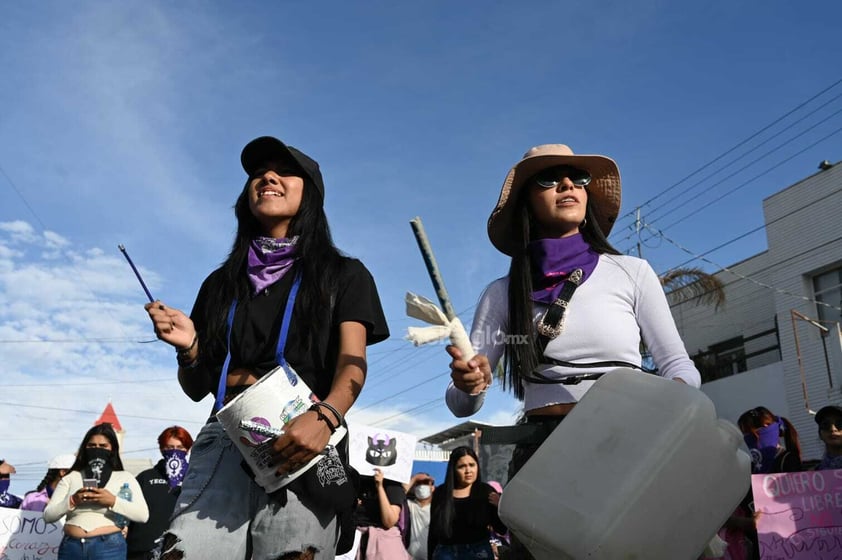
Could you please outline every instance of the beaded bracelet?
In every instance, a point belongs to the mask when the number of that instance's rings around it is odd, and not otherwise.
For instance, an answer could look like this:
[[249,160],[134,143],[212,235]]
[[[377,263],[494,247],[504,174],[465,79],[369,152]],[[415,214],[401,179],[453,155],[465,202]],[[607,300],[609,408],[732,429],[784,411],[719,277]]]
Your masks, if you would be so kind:
[[324,421],[333,435],[336,431],[339,425],[333,425],[326,416],[321,410],[317,403],[314,403],[308,410],[316,412],[319,421]]

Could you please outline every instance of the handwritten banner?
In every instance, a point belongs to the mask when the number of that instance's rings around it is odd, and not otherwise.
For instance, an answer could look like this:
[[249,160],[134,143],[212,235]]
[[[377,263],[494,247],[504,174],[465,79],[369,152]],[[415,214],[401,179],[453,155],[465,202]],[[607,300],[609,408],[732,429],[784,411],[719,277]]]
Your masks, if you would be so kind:
[[59,523],[47,523],[42,517],[41,512],[25,511],[0,507],[0,557],[4,560],[55,560],[63,534],[63,525]]
[[842,470],[824,470],[751,476],[756,511],[761,513],[757,521],[758,536],[760,548],[760,558],[764,560],[815,560],[842,559]]

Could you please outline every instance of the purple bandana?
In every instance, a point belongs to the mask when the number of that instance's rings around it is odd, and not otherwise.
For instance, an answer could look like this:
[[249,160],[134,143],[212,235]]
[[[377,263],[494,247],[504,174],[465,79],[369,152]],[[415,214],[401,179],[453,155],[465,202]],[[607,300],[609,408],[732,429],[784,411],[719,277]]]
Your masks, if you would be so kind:
[[757,437],[753,434],[744,434],[744,440],[750,451],[752,462],[752,473],[769,473],[773,472],[775,465],[775,459],[778,453],[781,430],[783,429],[783,422],[777,418],[775,422],[762,428],[757,429]]
[[258,237],[252,240],[249,250],[247,271],[249,279],[255,291],[259,292],[281,279],[291,267],[295,260],[296,246],[298,235],[291,239],[283,238]]
[[181,486],[188,464],[186,457],[187,452],[183,450],[172,449],[163,451],[162,454],[164,458],[165,470],[168,482],[171,489]]
[[11,508],[17,509],[22,502],[22,499],[12,494],[8,493],[8,489],[10,485],[10,479],[6,478],[4,479],[0,479],[0,507]]
[[582,282],[587,280],[595,268],[599,259],[599,254],[588,245],[579,233],[568,237],[541,239],[530,242],[528,248],[532,263],[533,301],[542,303],[551,304],[558,296],[561,291],[564,281],[573,270],[580,268],[583,272]]

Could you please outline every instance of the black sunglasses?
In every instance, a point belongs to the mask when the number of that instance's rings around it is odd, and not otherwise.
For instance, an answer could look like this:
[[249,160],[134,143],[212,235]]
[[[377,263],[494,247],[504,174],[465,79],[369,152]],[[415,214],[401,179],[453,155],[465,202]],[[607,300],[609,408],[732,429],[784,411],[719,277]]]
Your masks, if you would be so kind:
[[559,165],[542,170],[533,176],[533,180],[536,184],[545,189],[554,188],[566,177],[576,186],[583,188],[590,184],[591,180],[591,176],[589,172],[569,165]]
[[820,430],[825,431],[830,431],[834,426],[838,430],[842,431],[842,419],[837,419],[833,420],[829,419],[821,422],[819,425]]

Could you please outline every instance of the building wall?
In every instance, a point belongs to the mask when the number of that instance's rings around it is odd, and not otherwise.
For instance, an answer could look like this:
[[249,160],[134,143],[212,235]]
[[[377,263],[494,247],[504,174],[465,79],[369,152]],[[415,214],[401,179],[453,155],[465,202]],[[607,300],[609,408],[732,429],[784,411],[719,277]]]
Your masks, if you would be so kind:
[[[796,321],[793,326],[792,309],[812,318],[818,318],[817,305],[809,300],[813,294],[812,277],[817,273],[842,264],[842,164],[816,174],[764,200],[764,211],[768,243],[778,265],[773,268],[772,284],[788,293],[774,292],[774,299],[779,322],[785,377],[784,390],[793,413],[790,419],[803,436],[802,449],[806,457],[819,457],[823,448],[816,435],[816,425],[806,406],[814,411],[827,404],[842,404],[842,393],[839,389],[842,375],[838,370],[829,372],[825,362],[822,340],[819,330],[803,321]],[[796,350],[796,331],[801,361]],[[803,396],[806,385],[807,403]]]
[[[721,417],[734,421],[741,412],[760,405],[789,418],[799,430],[804,459],[818,459],[823,449],[810,410],[814,411],[827,404],[842,404],[842,347],[835,327],[824,340],[828,349],[828,369],[820,331],[805,321],[793,321],[793,310],[813,319],[818,317],[817,306],[813,301],[813,275],[842,265],[842,164],[815,174],[767,198],[763,203],[768,245],[767,251],[746,259],[717,274],[726,286],[726,303],[721,309],[688,303],[672,305],[673,314],[688,351],[691,355],[734,337],[747,337],[777,326],[780,343],[780,354],[769,353],[747,361],[748,371],[707,383],[702,388],[714,402]],[[768,336],[744,344],[747,353],[775,342],[773,337]]]
[[784,372],[782,363],[778,362],[773,364],[750,370],[745,373],[703,384],[702,391],[714,402],[718,417],[725,419],[735,424],[742,413],[751,408],[758,406],[764,406],[781,416],[791,417],[789,405],[781,388],[784,384]]

